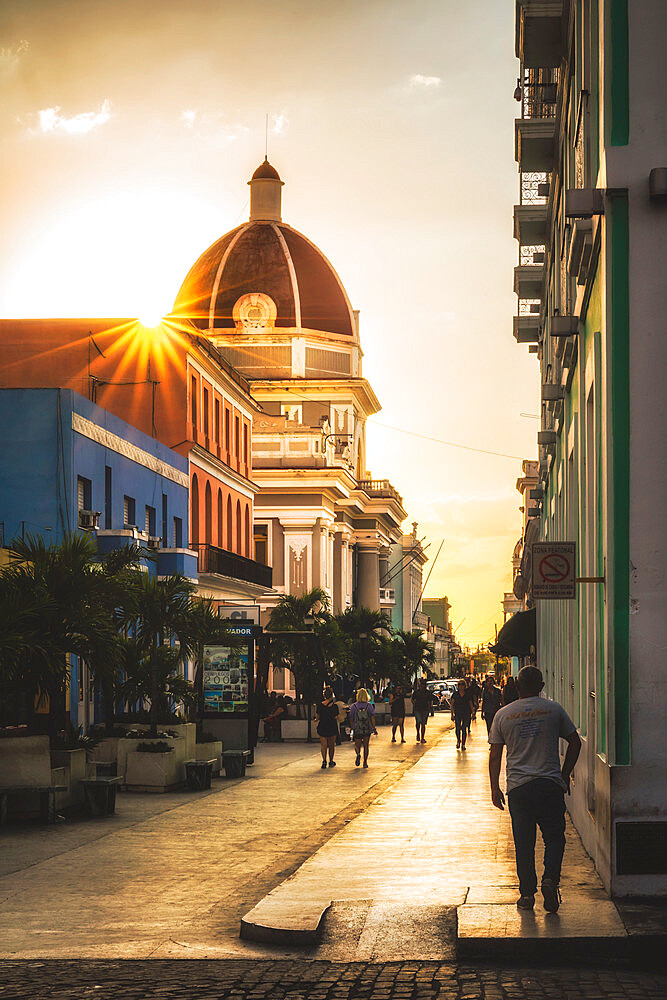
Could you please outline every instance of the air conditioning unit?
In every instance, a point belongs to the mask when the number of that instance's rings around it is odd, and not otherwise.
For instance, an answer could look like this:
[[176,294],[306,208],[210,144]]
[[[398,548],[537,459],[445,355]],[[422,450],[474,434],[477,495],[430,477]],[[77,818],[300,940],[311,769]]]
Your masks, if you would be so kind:
[[99,520],[101,516],[101,512],[88,510],[78,510],[78,527],[85,530],[95,530],[99,529]]
[[160,536],[148,536],[146,543],[147,548],[152,549],[157,549],[160,547],[162,540]]

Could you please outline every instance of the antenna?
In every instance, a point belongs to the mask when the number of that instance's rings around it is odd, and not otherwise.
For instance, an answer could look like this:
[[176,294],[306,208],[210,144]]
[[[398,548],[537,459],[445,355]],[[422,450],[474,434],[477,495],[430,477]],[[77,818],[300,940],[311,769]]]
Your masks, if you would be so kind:
[[269,160],[268,159],[268,141],[269,119],[269,115],[270,114],[266,113],[265,120],[265,159]]

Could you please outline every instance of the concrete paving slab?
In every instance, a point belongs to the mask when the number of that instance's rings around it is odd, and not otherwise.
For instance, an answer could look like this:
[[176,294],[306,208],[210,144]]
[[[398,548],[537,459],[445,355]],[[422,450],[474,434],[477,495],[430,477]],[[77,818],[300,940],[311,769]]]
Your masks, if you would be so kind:
[[[373,744],[370,769],[355,769],[352,745],[337,747],[338,768],[322,772],[318,744],[262,745],[245,779],[215,781],[210,792],[179,792],[161,796],[119,794],[116,816],[103,820],[69,822],[46,830],[37,826],[5,827],[0,832],[0,958],[224,958],[293,957],[294,952],[283,946],[253,944],[239,939],[240,916],[299,866],[386,787],[396,782],[425,751],[420,747],[390,743],[390,730],[382,730]],[[435,728],[449,725],[444,717],[436,719]]]
[[623,960],[628,957],[628,936],[614,904],[610,900],[582,898],[572,894],[556,913],[546,913],[537,896],[535,910],[518,910],[515,904],[466,904],[458,908],[457,951],[460,958],[495,959],[515,961],[553,961],[566,957],[570,960],[583,957],[590,959]]

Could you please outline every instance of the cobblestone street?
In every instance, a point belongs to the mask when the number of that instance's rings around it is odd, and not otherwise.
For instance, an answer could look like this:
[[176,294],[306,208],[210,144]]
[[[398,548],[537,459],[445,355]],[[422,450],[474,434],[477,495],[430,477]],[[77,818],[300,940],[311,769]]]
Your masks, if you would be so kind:
[[142,1000],[154,997],[169,1000],[327,1000],[522,1000],[632,1000],[663,1000],[667,993],[667,975],[605,968],[523,969],[443,964],[432,962],[386,963],[337,963],[302,961],[125,961],[107,962],[69,961],[43,962],[0,962],[0,999],[5,1000],[42,1000],[46,998],[113,1000]]

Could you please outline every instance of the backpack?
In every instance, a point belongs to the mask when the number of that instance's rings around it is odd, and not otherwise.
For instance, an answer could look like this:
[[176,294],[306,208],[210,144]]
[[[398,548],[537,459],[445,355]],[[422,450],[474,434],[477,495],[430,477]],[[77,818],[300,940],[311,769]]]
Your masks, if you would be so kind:
[[371,735],[373,731],[371,716],[367,705],[363,704],[357,704],[356,709],[356,719],[354,725],[354,736],[360,738],[366,737]]

